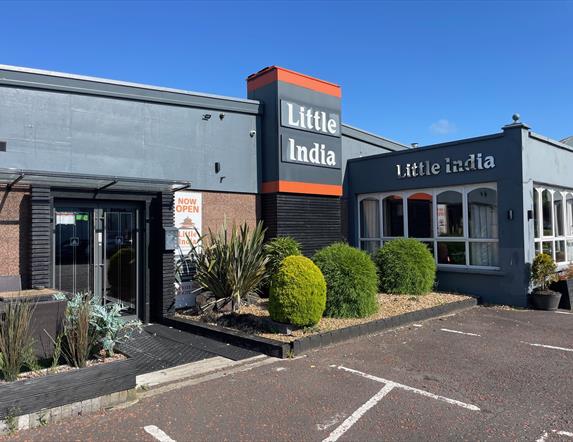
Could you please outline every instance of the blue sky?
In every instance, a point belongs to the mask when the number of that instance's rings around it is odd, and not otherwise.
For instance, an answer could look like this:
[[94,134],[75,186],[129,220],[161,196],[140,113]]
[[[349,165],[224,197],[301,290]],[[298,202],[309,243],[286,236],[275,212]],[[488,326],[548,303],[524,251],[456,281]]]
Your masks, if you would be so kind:
[[496,132],[518,111],[534,131],[558,140],[573,133],[573,1],[393,1],[289,1],[227,1],[195,2],[187,1],[13,2],[0,0],[1,31],[0,46],[0,63],[75,73],[239,97],[246,97],[245,77],[266,66],[279,65],[342,85],[344,122],[405,143],[417,142],[423,145]]

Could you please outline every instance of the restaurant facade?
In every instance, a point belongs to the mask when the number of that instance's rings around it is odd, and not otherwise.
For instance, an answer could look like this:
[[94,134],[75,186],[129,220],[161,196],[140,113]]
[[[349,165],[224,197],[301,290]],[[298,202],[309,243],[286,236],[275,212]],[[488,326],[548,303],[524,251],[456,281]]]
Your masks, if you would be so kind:
[[175,257],[186,249],[186,235],[218,228],[224,224],[264,221],[268,237],[291,235],[300,241],[305,255],[335,241],[343,240],[372,252],[392,238],[413,236],[427,244],[438,263],[437,289],[475,294],[487,302],[524,306],[527,302],[529,265],[537,251],[549,252],[561,266],[573,260],[573,179],[567,168],[573,161],[573,147],[536,134],[517,120],[492,135],[414,149],[342,123],[342,95],[340,86],[279,67],[266,68],[247,78],[247,99],[228,97],[9,66],[0,66],[0,275],[20,275],[24,288],[49,287],[71,292],[92,291],[108,302],[120,301],[146,323],[172,313],[176,305],[175,280]]

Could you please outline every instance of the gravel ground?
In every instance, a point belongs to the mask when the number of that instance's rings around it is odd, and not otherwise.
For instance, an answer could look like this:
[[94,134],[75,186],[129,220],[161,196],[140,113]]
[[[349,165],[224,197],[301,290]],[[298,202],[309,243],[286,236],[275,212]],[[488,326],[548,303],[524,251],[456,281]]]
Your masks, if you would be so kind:
[[[301,337],[352,326],[403,314],[410,312],[429,308],[444,304],[460,301],[469,298],[466,296],[447,293],[439,293],[433,292],[422,296],[379,294],[378,299],[380,307],[378,313],[364,318],[322,318],[318,325],[313,327],[294,330],[290,335],[278,333],[270,333],[253,325],[252,320],[247,324],[238,324],[236,318],[232,321],[225,321],[223,316],[207,318],[189,315],[180,315],[185,318],[220,325],[223,319],[225,326],[267,338],[285,342],[289,342]],[[253,304],[241,307],[238,313],[240,315],[251,315],[257,317],[269,317],[267,308],[268,300],[262,299]]]

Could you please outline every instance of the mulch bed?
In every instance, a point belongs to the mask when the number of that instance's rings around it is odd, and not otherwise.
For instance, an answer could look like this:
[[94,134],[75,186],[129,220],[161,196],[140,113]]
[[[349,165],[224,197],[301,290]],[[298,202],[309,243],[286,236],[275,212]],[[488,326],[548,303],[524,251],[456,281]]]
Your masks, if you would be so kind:
[[196,311],[191,310],[177,313],[178,317],[195,321],[219,326],[270,339],[285,342],[292,342],[299,338],[362,324],[407,313],[456,302],[471,298],[461,295],[445,293],[430,293],[422,296],[400,295],[393,295],[380,293],[378,299],[380,308],[376,314],[363,318],[329,318],[325,317],[314,327],[295,329],[291,334],[287,334],[274,331],[270,319],[267,307],[269,301],[265,299],[258,299],[247,305],[241,306],[240,310],[236,313],[217,314],[212,312],[198,315]]

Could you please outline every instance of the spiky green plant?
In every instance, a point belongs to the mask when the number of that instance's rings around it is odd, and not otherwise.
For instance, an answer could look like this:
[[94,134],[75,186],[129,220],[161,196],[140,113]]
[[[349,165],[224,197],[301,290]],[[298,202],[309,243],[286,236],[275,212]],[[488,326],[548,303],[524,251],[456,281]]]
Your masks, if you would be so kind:
[[122,316],[122,312],[127,309],[125,306],[119,303],[104,304],[106,305],[96,304],[92,307],[91,322],[98,336],[98,342],[108,355],[113,356],[116,345],[130,338],[132,332],[136,330],[141,331],[142,327],[141,321],[137,320],[126,321]]
[[234,311],[238,310],[241,301],[245,296],[258,291],[261,283],[266,277],[266,266],[268,259],[263,250],[263,243],[265,230],[260,221],[254,230],[250,229],[246,222],[238,228],[234,223],[229,233],[226,223],[216,232],[208,230],[208,234],[200,238],[197,244],[190,242],[191,246],[190,257],[196,264],[196,280],[202,288],[213,293],[216,299],[231,302]]
[[82,368],[86,366],[87,361],[93,353],[97,340],[97,334],[95,328],[91,323],[91,319],[93,307],[93,295],[90,293],[76,293],[68,302],[64,322],[64,326],[65,344],[62,349],[64,355],[68,363],[73,366],[78,368]]
[[0,370],[5,380],[10,381],[16,380],[21,370],[24,366],[34,366],[32,355],[33,339],[31,333],[31,319],[35,308],[35,304],[15,299],[5,304],[4,312],[0,317]]

